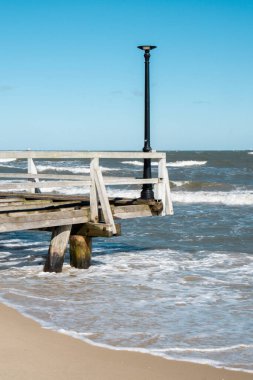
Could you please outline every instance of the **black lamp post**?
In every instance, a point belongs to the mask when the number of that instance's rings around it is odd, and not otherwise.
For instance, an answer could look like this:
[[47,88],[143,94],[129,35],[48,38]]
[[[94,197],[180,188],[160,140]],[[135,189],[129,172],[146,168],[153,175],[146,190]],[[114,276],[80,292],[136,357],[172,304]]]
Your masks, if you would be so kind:
[[[143,152],[149,152],[152,150],[150,144],[150,89],[149,68],[150,50],[155,49],[157,46],[143,45],[142,46],[138,46],[138,48],[144,51],[145,65],[145,106],[144,137],[144,143]],[[152,184],[144,184],[142,188],[141,194],[141,198],[146,200],[150,199],[154,199],[153,187]],[[143,178],[146,179],[151,178],[151,159],[144,159]]]

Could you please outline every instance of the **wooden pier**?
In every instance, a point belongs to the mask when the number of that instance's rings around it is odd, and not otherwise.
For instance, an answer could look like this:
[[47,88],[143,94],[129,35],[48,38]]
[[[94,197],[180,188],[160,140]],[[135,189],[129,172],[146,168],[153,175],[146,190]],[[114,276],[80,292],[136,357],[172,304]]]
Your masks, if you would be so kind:
[[[52,235],[47,258],[44,267],[44,271],[61,272],[68,243],[70,244],[70,264],[77,268],[89,268],[92,251],[92,237],[113,237],[121,234],[120,224],[115,222],[121,219],[169,215],[173,214],[168,173],[166,166],[166,154],[158,152],[75,152],[45,151],[0,151],[0,159],[26,160],[28,168],[7,172],[0,172],[0,232],[27,230],[51,231]],[[142,160],[147,158],[157,162],[157,177],[148,179],[117,176],[103,176],[100,163],[102,159],[118,160]],[[38,173],[36,164],[42,160],[61,160],[68,161],[85,160],[89,162],[90,171],[89,175]],[[138,198],[131,199],[119,197],[108,198],[107,186],[126,186],[130,185],[139,186],[151,183],[154,187],[154,200],[145,200]],[[59,188],[69,189],[77,186],[82,194],[82,187],[89,190],[87,195],[68,195],[57,192]]]

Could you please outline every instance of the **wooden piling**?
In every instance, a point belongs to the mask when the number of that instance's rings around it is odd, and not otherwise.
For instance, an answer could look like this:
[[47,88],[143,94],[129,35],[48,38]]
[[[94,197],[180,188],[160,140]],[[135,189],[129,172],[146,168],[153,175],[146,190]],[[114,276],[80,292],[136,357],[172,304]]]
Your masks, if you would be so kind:
[[92,238],[87,236],[75,235],[71,235],[70,240],[70,265],[76,268],[83,269],[85,269],[89,268],[91,260],[92,244]]
[[54,272],[58,273],[62,271],[62,267],[63,265],[66,248],[68,243],[71,230],[72,226],[70,225],[64,225],[66,226],[61,226],[55,227],[53,228],[51,240],[50,244],[47,258],[44,267],[44,272]]

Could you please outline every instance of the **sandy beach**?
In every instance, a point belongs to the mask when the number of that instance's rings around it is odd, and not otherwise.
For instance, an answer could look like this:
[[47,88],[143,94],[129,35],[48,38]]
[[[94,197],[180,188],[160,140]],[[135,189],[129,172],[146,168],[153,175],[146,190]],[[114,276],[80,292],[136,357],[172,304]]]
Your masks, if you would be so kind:
[[86,380],[128,380],[132,379],[145,380],[246,380],[253,380],[253,374],[214,368],[210,366],[176,361],[172,361],[146,354],[124,351],[117,351],[96,347],[65,335],[42,328],[34,321],[23,316],[13,309],[0,304],[0,332],[1,336],[0,351],[0,380],[30,380],[39,379]]

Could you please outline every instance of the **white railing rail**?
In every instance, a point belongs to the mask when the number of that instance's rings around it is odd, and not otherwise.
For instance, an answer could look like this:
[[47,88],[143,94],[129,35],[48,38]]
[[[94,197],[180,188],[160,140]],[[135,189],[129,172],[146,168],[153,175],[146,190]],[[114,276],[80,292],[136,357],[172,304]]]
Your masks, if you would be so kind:
[[[79,187],[90,186],[90,197],[91,221],[96,222],[98,219],[98,202],[100,202],[106,224],[111,224],[113,233],[116,233],[116,231],[107,193],[105,186],[154,184],[154,188],[155,200],[163,202],[163,208],[162,215],[172,215],[173,211],[168,172],[166,165],[166,154],[161,152],[93,152],[45,151],[32,151],[0,151],[0,159],[6,159],[27,160],[27,173],[20,173],[16,172],[10,173],[0,173],[0,179],[10,179],[12,182],[6,182],[0,181],[0,192],[19,190],[17,191],[41,192],[43,189],[78,186]],[[147,158],[158,161],[158,173],[156,178],[145,179],[141,178],[129,177],[103,176],[99,162],[99,159],[144,159]],[[90,160],[90,175],[75,175],[38,173],[34,159],[62,159],[67,160],[86,159]],[[13,182],[15,179],[20,182]],[[19,181],[24,180],[24,182]]]

